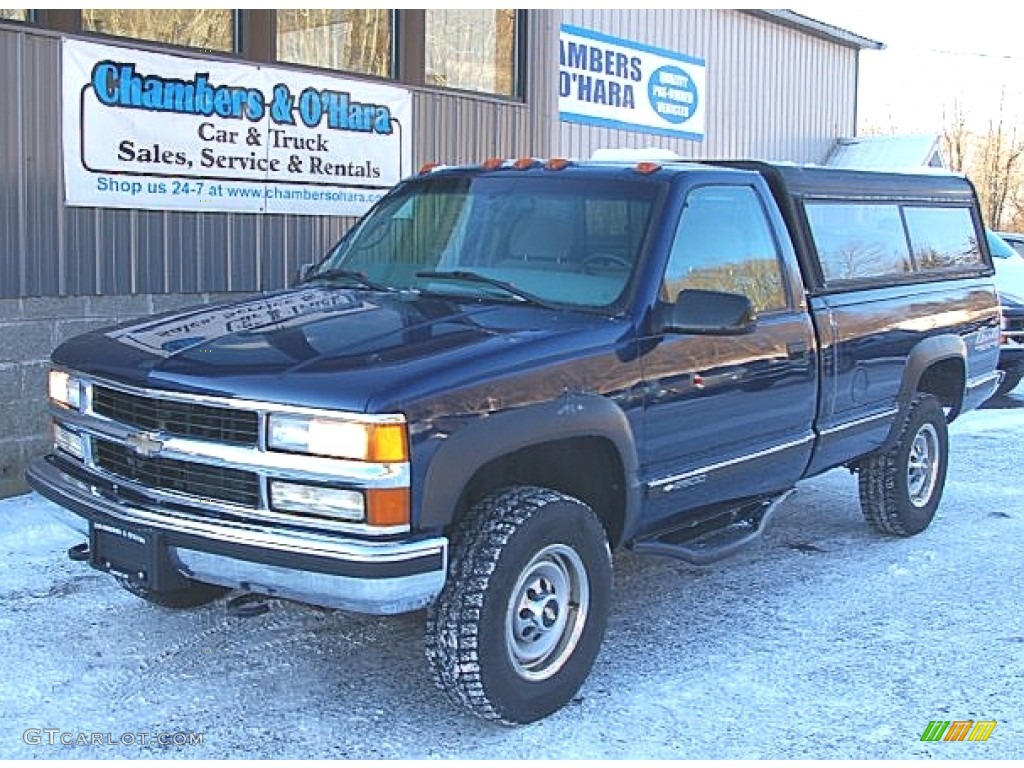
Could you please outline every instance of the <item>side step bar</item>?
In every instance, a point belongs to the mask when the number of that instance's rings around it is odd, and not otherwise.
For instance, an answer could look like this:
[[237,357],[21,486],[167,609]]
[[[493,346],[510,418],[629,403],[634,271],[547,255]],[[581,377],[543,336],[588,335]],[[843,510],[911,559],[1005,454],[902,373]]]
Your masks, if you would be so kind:
[[688,540],[678,541],[680,531],[672,531],[655,538],[640,540],[633,544],[632,548],[636,553],[664,556],[682,560],[694,565],[708,565],[730,556],[761,537],[777,510],[795,489],[790,489],[776,497],[755,503],[749,511],[745,509],[742,518],[731,524]]

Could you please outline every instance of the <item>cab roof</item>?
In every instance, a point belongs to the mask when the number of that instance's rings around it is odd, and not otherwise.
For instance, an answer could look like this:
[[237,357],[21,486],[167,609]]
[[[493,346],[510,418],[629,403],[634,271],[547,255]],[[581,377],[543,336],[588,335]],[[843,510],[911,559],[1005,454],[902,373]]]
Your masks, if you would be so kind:
[[629,171],[653,180],[664,179],[687,173],[754,173],[764,178],[777,196],[813,198],[935,200],[969,202],[974,199],[973,187],[965,177],[953,173],[918,168],[903,170],[857,170],[742,159],[730,160],[692,160],[681,158],[666,150],[616,150],[596,153],[594,159],[582,160],[521,158],[517,159],[494,158],[479,165],[425,167],[425,172],[514,174],[535,171],[592,175],[605,175]]

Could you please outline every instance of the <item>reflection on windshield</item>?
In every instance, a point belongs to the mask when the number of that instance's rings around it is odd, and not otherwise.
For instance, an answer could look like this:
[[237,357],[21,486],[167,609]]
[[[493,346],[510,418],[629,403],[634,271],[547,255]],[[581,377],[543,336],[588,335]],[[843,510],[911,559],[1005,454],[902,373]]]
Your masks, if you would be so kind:
[[[387,198],[345,238],[318,271],[365,276],[365,282],[442,293],[510,299],[527,297],[542,303],[596,307],[612,305],[625,290],[640,254],[656,198],[662,193],[663,183],[642,179],[611,182],[566,176],[562,178],[498,175],[446,176],[411,181]],[[442,273],[474,274],[478,279],[454,280]],[[502,283],[516,290],[494,290]]]

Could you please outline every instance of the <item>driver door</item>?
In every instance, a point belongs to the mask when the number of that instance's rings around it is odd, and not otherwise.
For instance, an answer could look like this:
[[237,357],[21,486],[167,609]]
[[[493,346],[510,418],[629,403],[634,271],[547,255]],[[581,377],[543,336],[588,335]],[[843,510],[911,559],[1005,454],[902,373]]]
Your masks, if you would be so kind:
[[701,185],[690,190],[677,227],[661,289],[660,301],[673,302],[682,289],[706,289],[748,296],[759,317],[754,331],[740,335],[654,333],[643,345],[642,370],[645,381],[644,438],[641,458],[645,473],[650,523],[702,506],[782,490],[799,480],[810,456],[816,389],[813,331],[808,314],[792,296],[784,278],[779,239],[759,191],[751,185]]

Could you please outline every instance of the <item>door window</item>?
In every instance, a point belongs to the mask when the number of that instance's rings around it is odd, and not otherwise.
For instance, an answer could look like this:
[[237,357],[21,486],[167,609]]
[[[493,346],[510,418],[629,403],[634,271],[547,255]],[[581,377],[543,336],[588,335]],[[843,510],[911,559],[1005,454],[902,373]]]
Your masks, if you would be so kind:
[[677,228],[662,289],[662,299],[673,302],[682,289],[699,289],[723,291],[747,296],[757,311],[762,313],[787,308],[787,299],[776,242],[759,197],[752,188],[733,186],[708,186],[695,189],[689,194]]

